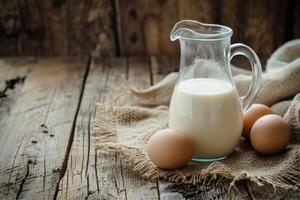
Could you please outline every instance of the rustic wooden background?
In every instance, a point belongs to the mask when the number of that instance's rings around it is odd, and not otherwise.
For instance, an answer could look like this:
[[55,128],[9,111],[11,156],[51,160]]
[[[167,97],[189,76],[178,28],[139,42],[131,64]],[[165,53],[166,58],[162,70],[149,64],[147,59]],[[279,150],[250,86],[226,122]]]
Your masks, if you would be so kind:
[[250,46],[257,52],[263,63],[276,48],[286,41],[300,36],[300,0],[294,0],[205,0],[84,0],[0,0],[0,56],[39,55],[67,55],[86,54],[110,56],[121,56],[153,54],[168,54],[176,56],[179,51],[177,43],[172,43],[169,39],[169,34],[173,25],[180,19],[194,19],[202,22],[223,24],[231,27],[234,31],[233,42],[241,42]]

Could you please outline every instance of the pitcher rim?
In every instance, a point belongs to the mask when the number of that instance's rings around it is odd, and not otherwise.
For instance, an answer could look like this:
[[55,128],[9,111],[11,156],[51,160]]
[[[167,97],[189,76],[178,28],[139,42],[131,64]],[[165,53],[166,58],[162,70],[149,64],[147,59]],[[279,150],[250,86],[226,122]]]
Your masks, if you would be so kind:
[[[178,39],[190,40],[199,41],[205,41],[222,40],[227,39],[227,38],[232,36],[233,32],[231,28],[224,25],[217,24],[203,23],[195,20],[191,20],[187,19],[189,20],[182,20],[177,22],[173,27],[170,34],[170,40],[173,41],[177,40]],[[177,30],[174,29],[181,23],[183,23],[184,22],[191,22],[206,27],[218,27],[224,30],[223,32],[217,33],[200,33],[187,28],[181,28]],[[193,38],[182,36],[175,37],[174,35],[180,30],[182,30],[183,29],[188,30],[193,32],[197,32],[195,33],[202,36],[198,38]]]

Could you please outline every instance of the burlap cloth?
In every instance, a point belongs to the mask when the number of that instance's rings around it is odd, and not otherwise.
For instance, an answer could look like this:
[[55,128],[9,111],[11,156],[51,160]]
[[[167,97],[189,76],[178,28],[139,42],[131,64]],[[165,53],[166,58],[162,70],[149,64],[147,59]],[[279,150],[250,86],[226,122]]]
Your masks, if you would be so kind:
[[[300,140],[300,40],[295,40],[285,44],[274,53],[267,62],[266,71],[263,75],[261,89],[257,97],[256,102],[265,104],[271,107],[274,112],[284,117],[289,123],[292,129],[292,143],[287,149],[280,153],[275,155],[264,156],[257,153],[253,150],[249,143],[241,138],[240,143],[230,157],[221,161],[209,163],[199,163],[191,162],[186,166],[182,168],[174,170],[164,170],[157,167],[150,161],[145,151],[145,145],[150,137],[157,131],[167,127],[168,115],[168,106],[173,88],[178,75],[174,73],[169,74],[165,79],[150,88],[146,90],[141,90],[131,87],[130,91],[139,104],[157,106],[151,108],[127,106],[121,107],[110,105],[97,104],[95,121],[92,132],[100,138],[97,148],[103,148],[109,151],[116,151],[122,153],[125,157],[124,162],[129,162],[131,169],[144,178],[149,179],[161,178],[170,181],[176,182],[209,184],[210,183],[219,183],[221,180],[226,179],[231,181],[229,191],[235,186],[235,182],[239,180],[246,180],[254,182],[259,185],[267,183],[277,187],[288,189],[298,189],[300,186],[300,170],[299,166]],[[251,78],[248,71],[232,67],[232,71],[237,88],[240,94],[244,94],[248,89]],[[236,75],[241,73],[245,75]]]

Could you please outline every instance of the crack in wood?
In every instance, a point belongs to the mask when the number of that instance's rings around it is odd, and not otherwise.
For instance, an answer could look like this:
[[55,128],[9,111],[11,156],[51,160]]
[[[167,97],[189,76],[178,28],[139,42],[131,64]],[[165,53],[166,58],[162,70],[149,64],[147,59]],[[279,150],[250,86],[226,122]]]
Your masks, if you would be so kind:
[[27,178],[28,178],[29,172],[29,165],[32,164],[32,160],[28,160],[26,167],[26,173],[20,184],[18,191],[16,195],[16,200],[18,200],[21,193],[23,189],[23,187]]
[[67,173],[67,183],[66,188],[65,199],[67,199],[68,192],[69,178],[69,171],[65,172]]
[[[12,176],[12,174],[15,168],[15,162],[18,154],[20,150],[20,148],[24,140],[26,134],[24,133],[20,144],[19,145],[15,154],[13,158],[13,161],[10,173],[8,180],[8,182],[9,184]],[[6,193],[9,194],[9,192]]]
[[[43,191],[45,191],[45,184],[46,180],[45,182],[46,176],[46,160],[44,156],[44,158],[43,166],[44,168],[43,181]],[[43,155],[45,156],[47,155]]]
[[120,193],[120,190],[118,186],[117,181],[115,174],[113,174],[112,178],[113,176],[113,182],[114,184],[118,194]]
[[65,156],[61,169],[59,180],[57,183],[55,191],[53,197],[54,200],[57,199],[57,195],[59,191],[59,186],[61,181],[64,176],[67,169],[67,166],[69,158],[70,151],[73,143],[76,125],[77,120],[80,108],[81,102],[83,95],[86,82],[90,69],[91,62],[92,58],[93,57],[89,56],[86,68],[83,79],[79,96],[79,99],[75,114],[74,121],[73,119],[72,127],[69,140],[66,151]]
[[89,176],[85,177],[87,178],[87,194],[85,198],[85,200],[87,200],[90,194],[92,194],[89,190]]
[[87,176],[89,163],[90,155],[90,136],[91,132],[90,134],[91,119],[92,114],[93,113],[89,112],[88,122],[87,127],[87,131],[88,135],[86,136],[88,136],[87,140],[88,146],[87,154],[86,167],[85,176]]
[[159,187],[159,181],[157,179],[156,184],[156,186],[158,194],[158,199],[161,200],[160,192]]
[[95,149],[95,163],[94,167],[96,179],[96,184],[98,193],[98,195],[100,191],[99,186],[99,182],[97,168],[97,149]]
[[86,113],[87,112],[83,112],[83,117],[81,119],[81,123],[80,127],[82,130],[83,135],[82,140],[82,157],[81,164],[80,175],[80,179],[81,183],[83,182],[82,179],[82,173],[84,166],[85,152],[84,154],[85,146],[85,125],[84,121]]

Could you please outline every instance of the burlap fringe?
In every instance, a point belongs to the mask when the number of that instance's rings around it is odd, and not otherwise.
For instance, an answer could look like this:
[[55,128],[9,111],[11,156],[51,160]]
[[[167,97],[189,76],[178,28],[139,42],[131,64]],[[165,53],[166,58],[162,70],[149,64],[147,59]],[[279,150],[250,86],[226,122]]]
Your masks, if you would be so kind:
[[[205,169],[185,175],[184,175],[177,170],[168,170],[160,169],[150,162],[145,161],[145,155],[141,153],[138,149],[126,147],[114,143],[106,142],[108,143],[96,144],[95,149],[109,148],[107,150],[119,153],[125,157],[123,161],[128,163],[131,170],[137,173],[141,177],[149,180],[153,180],[158,178],[173,182],[180,182],[190,184],[197,184],[208,185],[213,184],[217,185],[225,180],[229,180],[230,184],[228,190],[228,198],[232,195],[233,190],[239,191],[235,183],[242,180],[248,180],[260,186],[267,184],[265,183],[272,185],[275,192],[277,187],[285,189],[292,189],[296,190],[300,188],[300,169],[296,162],[300,159],[295,159],[295,163],[277,172],[270,175],[258,176],[252,175],[246,172],[246,171],[233,174],[221,162],[213,162]],[[102,121],[98,119],[94,124],[94,132],[101,137],[101,141],[108,141],[115,135],[114,131],[109,133],[100,131],[105,129],[102,125],[108,122],[106,121]],[[111,121],[110,123],[115,123],[115,121]]]

